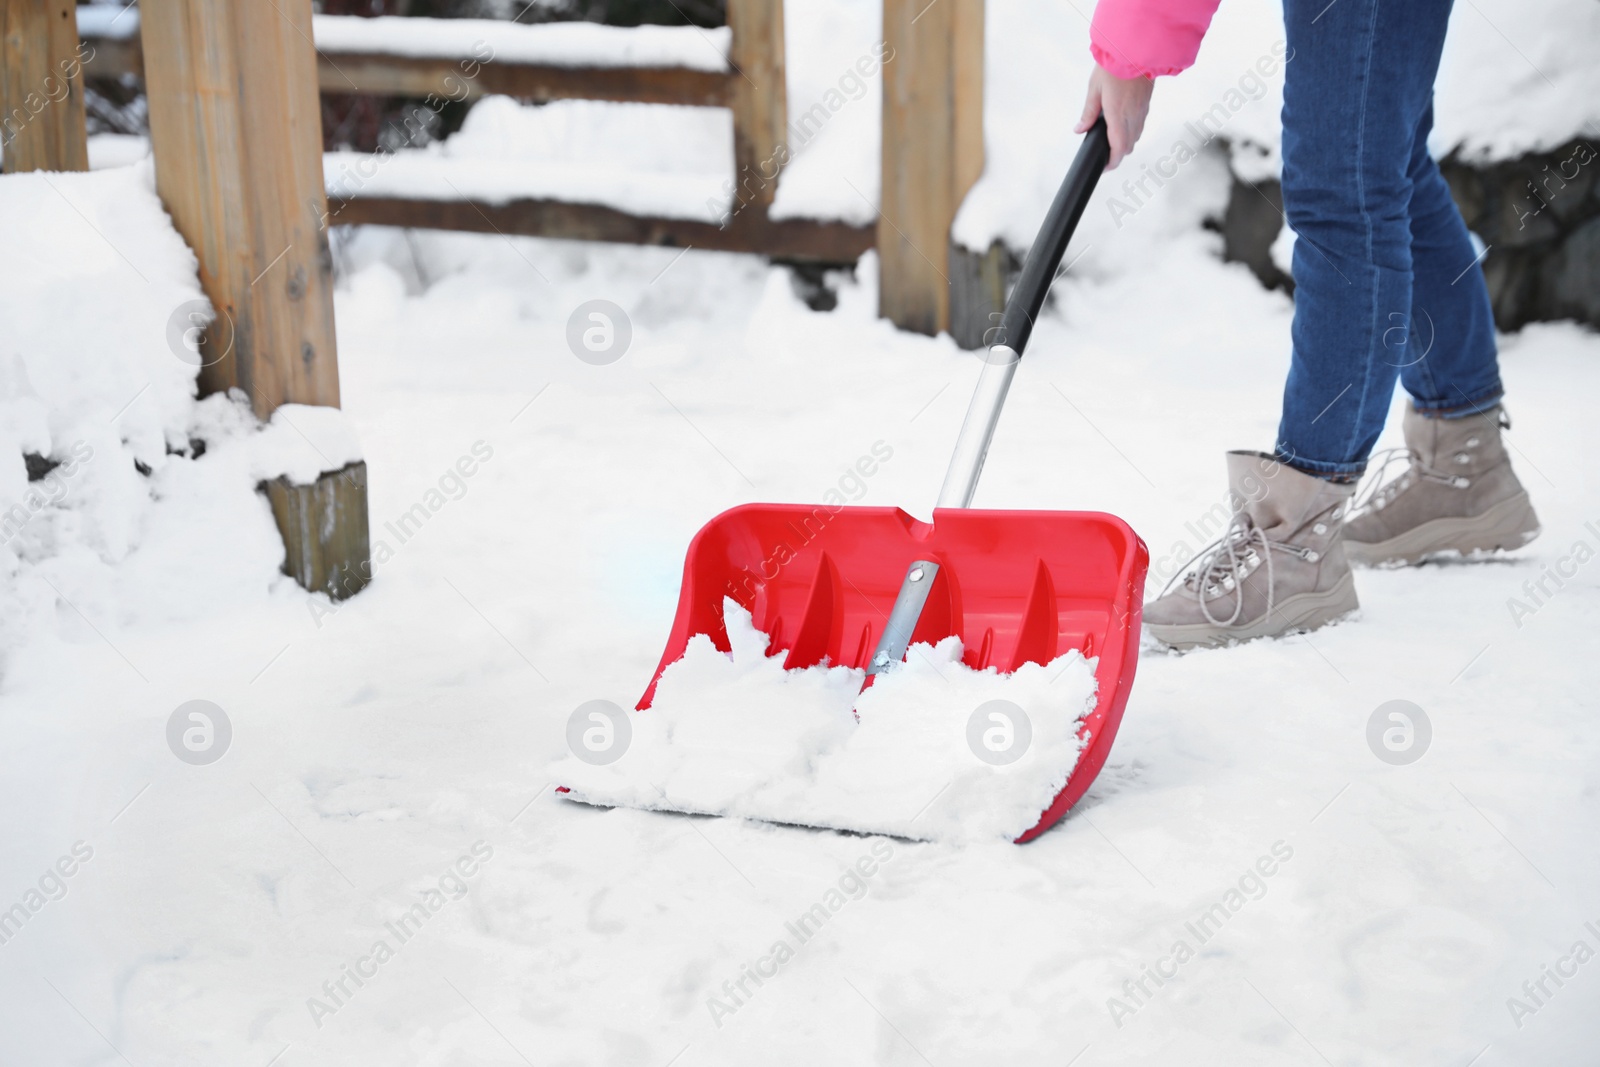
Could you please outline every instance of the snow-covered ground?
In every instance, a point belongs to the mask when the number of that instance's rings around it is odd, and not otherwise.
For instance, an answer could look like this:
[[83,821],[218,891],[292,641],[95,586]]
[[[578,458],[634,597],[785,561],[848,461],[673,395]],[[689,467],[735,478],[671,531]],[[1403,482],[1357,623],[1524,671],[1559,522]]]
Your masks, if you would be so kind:
[[[147,163],[85,176],[0,177],[0,491],[43,500],[1,555],[0,1062],[24,1064],[607,1064],[1080,1064],[1590,1065],[1600,1034],[1600,667],[1594,655],[1600,624],[1600,430],[1580,406],[1600,389],[1600,337],[1566,324],[1535,326],[1502,341],[1515,460],[1546,525],[1542,538],[1511,559],[1360,573],[1361,617],[1311,635],[1189,655],[1145,654],[1110,763],[1077,811],[1030,846],[922,843],[584,806],[554,796],[547,769],[566,753],[568,716],[591,699],[630,706],[650,677],[671,622],[684,546],[707,517],[744,500],[817,501],[830,491],[927,515],[980,361],[944,339],[900,335],[875,317],[875,260],[866,258],[830,313],[808,311],[782,269],[734,255],[373,230],[340,242],[337,308],[344,410],[368,464],[377,580],[338,606],[280,576],[278,535],[253,483],[279,458],[222,398],[186,400],[191,367],[172,353],[170,313],[196,297],[192,262],[156,212]],[[1217,530],[1225,448],[1270,446],[1288,345],[1289,302],[1217,258],[1219,239],[1197,225],[1227,194],[1223,162],[1204,155],[1119,229],[1097,205],[1022,367],[979,490],[979,506],[1102,509],[1125,517],[1150,543],[1153,589]],[[625,309],[632,344],[608,366],[579,360],[566,339],[575,309],[600,298]],[[169,748],[169,720],[189,700],[213,701],[232,726],[222,759],[193,766]],[[1432,723],[1422,758],[1392,766],[1369,746],[1369,721],[1389,700],[1413,701]],[[94,453],[30,484],[18,452],[69,456],[82,440]],[[882,441],[893,453],[864,479],[855,464]]]
[[[350,277],[338,299],[345,406],[370,462],[374,536],[393,551],[371,588],[336,609],[276,576],[272,520],[225,456],[170,457],[153,478],[128,553],[110,566],[85,549],[20,571],[14,595],[44,606],[5,667],[5,904],[81,841],[94,854],[0,951],[2,1058],[33,1063],[240,1063],[429,1063],[895,1063],[1079,1062],[1083,1063],[1468,1063],[1582,1063],[1596,1040],[1600,969],[1586,965],[1517,1027],[1506,1004],[1600,922],[1594,656],[1600,572],[1587,562],[1519,626],[1508,606],[1525,585],[1600,546],[1595,423],[1575,416],[1574,399],[1600,388],[1600,340],[1567,325],[1532,328],[1504,343],[1518,460],[1547,532],[1515,560],[1361,574],[1362,618],[1310,636],[1182,657],[1145,655],[1111,763],[1077,814],[1029,847],[918,845],[720,820],[589,809],[554,797],[544,775],[580,702],[637,698],[670,625],[682,549],[700,522],[738,501],[817,501],[879,439],[894,451],[859,495],[926,514],[979,361],[945,341],[900,335],[875,319],[870,259],[830,314],[807,311],[782,271],[738,256],[372,231],[342,251]],[[983,506],[1104,509],[1123,515],[1151,542],[1155,583],[1221,499],[1222,449],[1270,444],[1287,342],[1289,304],[1215,258],[1215,237],[1191,231],[1138,271],[1065,284],[1023,367],[979,494]],[[1379,704],[1398,697],[1423,706],[1433,722],[1432,747],[1417,764],[1390,767],[1368,750],[1367,721]],[[170,713],[191,698],[215,701],[233,722],[232,748],[210,767],[175,760],[164,735]],[[628,309],[634,340],[617,364],[581,363],[564,341],[571,309],[599,297]],[[806,942],[785,927],[842,884],[855,894]],[[794,954],[737,1005],[726,991],[782,941]],[[404,942],[387,927],[445,877],[440,908]],[[441,487],[448,502],[401,543],[390,524]],[[1230,900],[1243,904],[1203,946],[1186,924]],[[313,1012],[347,965],[373,975]],[[1141,968],[1172,970],[1179,941],[1195,954],[1159,989]],[[148,274],[159,250],[127,249]],[[476,453],[474,478],[449,474]]]

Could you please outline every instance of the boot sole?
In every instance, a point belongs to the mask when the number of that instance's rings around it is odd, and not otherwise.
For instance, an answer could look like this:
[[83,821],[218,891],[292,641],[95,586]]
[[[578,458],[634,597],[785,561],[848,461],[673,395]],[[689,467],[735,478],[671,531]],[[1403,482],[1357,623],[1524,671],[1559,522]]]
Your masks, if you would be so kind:
[[1389,564],[1418,564],[1432,557],[1451,554],[1468,557],[1474,554],[1514,550],[1532,541],[1540,531],[1540,525],[1526,491],[1521,491],[1476,516],[1442,518],[1428,521],[1383,542],[1363,543],[1351,540],[1347,532],[1344,542],[1348,558],[1354,564],[1365,566]]
[[1145,628],[1150,635],[1163,644],[1180,651],[1201,647],[1222,647],[1229,644],[1314,630],[1338,620],[1359,608],[1353,575],[1347,574],[1327,591],[1300,594],[1287,598],[1261,618],[1242,626],[1223,627],[1209,623],[1165,625],[1146,623]]

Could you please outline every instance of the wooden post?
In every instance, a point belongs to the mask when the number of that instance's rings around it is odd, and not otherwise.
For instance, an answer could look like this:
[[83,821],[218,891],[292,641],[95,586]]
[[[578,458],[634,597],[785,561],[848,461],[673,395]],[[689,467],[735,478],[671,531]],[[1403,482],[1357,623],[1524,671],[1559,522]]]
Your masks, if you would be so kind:
[[764,209],[774,201],[778,174],[787,159],[786,75],[783,0],[727,0],[727,19],[732,35],[729,59],[735,73],[731,85],[731,107],[733,112],[736,174],[735,210],[755,204]]
[[[340,401],[333,313],[331,260],[327,240],[317,63],[312,41],[312,0],[142,0],[141,33],[158,193],[199,261],[200,279],[219,316],[202,348],[207,364],[201,371],[202,392],[240,387],[262,420],[285,402],[338,407]],[[313,492],[304,508],[274,507],[287,546],[288,568],[303,585],[342,599],[361,587],[345,580],[351,573],[371,576],[367,554],[365,468],[357,475],[346,471],[344,484]],[[315,507],[328,521],[291,521]],[[320,508],[323,495],[341,500],[339,508]],[[330,470],[317,484],[341,476]]]
[[0,0],[0,141],[4,154],[4,170],[9,173],[37,170],[60,171],[87,171],[88,160],[81,65],[93,50],[80,51],[74,0]]
[[903,328],[933,335],[951,327],[950,228],[962,200],[983,169],[983,0],[946,0],[930,5],[924,0],[883,0],[883,37],[894,58],[884,64],[882,139],[882,189],[877,243],[880,260],[880,314]]

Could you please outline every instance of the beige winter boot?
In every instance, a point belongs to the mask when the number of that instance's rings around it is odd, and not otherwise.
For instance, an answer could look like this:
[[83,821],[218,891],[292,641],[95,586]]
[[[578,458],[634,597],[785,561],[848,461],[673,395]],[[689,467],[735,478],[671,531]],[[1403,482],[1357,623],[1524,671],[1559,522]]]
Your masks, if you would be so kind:
[[1283,465],[1261,453],[1237,451],[1226,454],[1234,516],[1222,537],[1194,558],[1187,573],[1169,583],[1162,595],[1144,607],[1144,623],[1151,636],[1174,648],[1206,647],[1318,628],[1359,607],[1352,574],[1341,542],[1341,528],[1355,486],[1332,483]]
[[1499,406],[1479,415],[1450,419],[1423,416],[1408,403],[1402,426],[1407,447],[1385,456],[1410,460],[1406,470],[1390,482],[1381,481],[1388,461],[1380,463],[1346,528],[1345,542],[1350,560],[1355,564],[1418,563],[1433,555],[1455,553],[1460,555],[1517,548],[1531,541],[1541,529],[1527,494],[1514,473],[1501,434],[1510,424]]

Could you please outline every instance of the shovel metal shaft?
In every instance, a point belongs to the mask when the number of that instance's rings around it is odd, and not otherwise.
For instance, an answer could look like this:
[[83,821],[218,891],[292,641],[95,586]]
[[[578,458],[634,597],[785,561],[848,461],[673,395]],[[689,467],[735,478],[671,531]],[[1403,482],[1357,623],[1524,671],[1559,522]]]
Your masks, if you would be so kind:
[[991,344],[984,354],[984,365],[960,433],[936,507],[969,507],[1011,382],[1070,240],[1109,157],[1109,146],[1103,117],[1089,130],[1027,256]]
[[940,566],[932,561],[916,560],[910,565],[877,647],[867,669],[868,675],[874,675],[902,661]]
[[[1103,116],[1089,130],[1028,254],[984,360],[984,364],[935,507],[942,508],[969,508],[1012,380],[1068,244],[1109,157],[1109,143]],[[869,677],[902,661],[926,600],[936,566],[928,561],[917,561],[910,566],[868,667]]]
[[969,507],[1020,356],[1008,346],[997,344],[990,348],[966,416],[957,438],[955,449],[936,504],[937,508],[964,508]]

